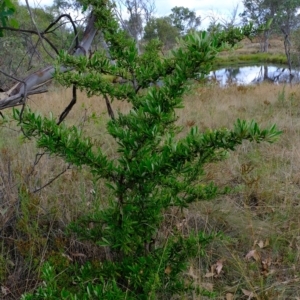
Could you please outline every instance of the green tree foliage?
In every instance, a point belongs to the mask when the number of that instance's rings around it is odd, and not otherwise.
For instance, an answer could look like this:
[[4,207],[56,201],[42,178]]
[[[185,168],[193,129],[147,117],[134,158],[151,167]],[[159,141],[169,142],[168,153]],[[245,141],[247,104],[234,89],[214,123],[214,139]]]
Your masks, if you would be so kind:
[[[299,25],[299,16],[300,0],[287,0],[285,1],[281,1],[279,8],[274,19],[274,21],[284,37],[284,46],[290,72],[292,68],[292,61],[293,59],[291,53],[292,44],[291,39],[292,30],[295,30]],[[293,60],[298,62],[298,58]]]
[[171,49],[176,43],[176,39],[180,36],[180,32],[178,28],[173,26],[170,17],[161,17],[159,18],[151,18],[149,22],[146,25],[144,29],[144,39],[145,41],[149,41],[153,39],[159,39],[167,49]]
[[[115,6],[114,10],[123,29],[127,32],[130,37],[134,38],[136,42],[136,47],[140,53],[141,40],[143,35],[143,30],[145,25],[153,16],[155,9],[155,4],[154,0],[114,0],[113,2]],[[124,12],[124,8],[126,8],[127,12],[125,16]]]
[[232,26],[226,27],[225,26],[218,23],[217,24],[211,23],[209,27],[208,26],[208,31],[211,35],[215,36],[220,44],[225,43],[229,44],[230,46],[234,46],[235,44],[239,42],[246,37],[250,39],[251,40],[254,35],[256,31],[256,29],[254,28],[252,23],[250,23],[241,27],[236,27]]
[[270,8],[267,7],[267,1],[269,0],[243,0],[243,2],[245,9],[243,13],[240,15],[243,17],[245,22],[247,22],[251,21],[255,23],[255,25],[260,26],[264,24],[267,20],[273,17],[275,12],[273,6]]
[[[16,9],[14,2],[15,1],[7,0],[2,0],[0,3],[0,24],[5,27],[9,25],[15,27],[15,28],[18,27],[18,23],[16,19],[12,18],[13,14],[15,13]],[[0,29],[0,37],[3,37],[3,29]]]
[[[228,190],[220,189],[212,182],[206,182],[204,175],[204,165],[223,159],[244,140],[260,142],[264,141],[273,142],[280,134],[273,125],[268,129],[262,129],[253,121],[237,120],[232,129],[223,128],[201,132],[194,126],[186,135],[177,124],[177,110],[183,106],[182,98],[188,87],[191,79],[208,74],[216,55],[223,47],[214,36],[206,33],[188,35],[168,58],[160,55],[160,45],[155,39],[147,45],[144,53],[139,55],[134,42],[119,27],[111,12],[112,5],[106,0],[89,1],[97,17],[97,26],[101,29],[110,48],[110,58],[104,52],[97,52],[92,58],[71,56],[61,51],[58,63],[72,68],[72,72],[62,73],[56,72],[56,77],[65,87],[74,84],[91,95],[102,95],[107,98],[127,101],[132,106],[128,113],[119,113],[107,123],[106,130],[116,142],[113,155],[109,156],[98,146],[101,142],[88,137],[76,126],[57,125],[54,117],[46,118],[27,109],[22,114],[15,109],[14,114],[26,136],[33,137],[37,140],[37,146],[52,155],[57,155],[77,166],[87,166],[98,180],[104,180],[109,190],[108,199],[103,199],[106,204],[95,209],[75,222],[69,229],[81,239],[88,240],[106,251],[108,258],[89,262],[81,266],[72,263],[62,271],[49,262],[45,263],[42,277],[44,284],[33,293],[22,297],[27,300],[42,299],[170,299],[175,295],[185,295],[193,291],[209,295],[195,286],[190,278],[183,276],[190,258],[203,254],[204,248],[214,236],[200,232],[183,233],[170,224],[168,229],[169,235],[162,231],[164,214],[168,209],[176,207],[181,209],[196,201],[210,200]],[[108,79],[107,74],[123,78],[125,83],[117,85]],[[162,82],[161,87],[152,86],[159,78]],[[94,224],[93,228],[89,227],[90,222]]]
[[275,2],[271,1],[269,6],[269,0],[244,0],[243,2],[245,9],[241,15],[245,23],[252,22],[256,26],[257,30],[257,34],[260,38],[261,52],[268,52],[269,38],[271,31],[271,25],[275,12]]
[[81,9],[81,6],[80,1],[72,0],[54,0],[53,3],[52,7],[59,11],[64,12],[68,11],[69,9],[78,10],[76,9]]
[[297,26],[298,19],[297,17],[300,6],[300,0],[243,0],[243,2],[245,9],[241,16],[243,17],[244,21],[248,23],[250,21],[254,23],[258,29],[258,33],[261,35],[261,39],[262,51],[267,52],[268,50],[269,38],[271,31],[283,32],[284,34],[290,35],[290,30]]
[[[18,28],[19,24],[17,20],[12,17],[16,11],[16,5],[14,1],[8,0],[4,0],[0,2],[0,64],[3,71],[12,74],[14,73],[5,66],[10,66],[15,67],[10,59],[12,52],[10,51],[12,39],[8,37],[8,35],[3,28],[10,26],[13,28]],[[2,90],[5,86],[6,81],[8,81],[7,77],[3,76],[3,74],[0,74],[0,87]],[[15,49],[19,50],[21,46],[20,41],[13,40],[19,45]]]
[[146,25],[144,29],[144,35],[143,37],[145,41],[149,41],[155,38],[160,40],[166,49],[171,49],[176,43],[177,38],[184,35],[191,30],[196,30],[199,26],[201,22],[200,16],[197,16],[195,12],[191,11],[187,8],[183,7],[174,7],[171,14],[168,16],[156,18],[154,17],[150,18]]
[[181,34],[185,34],[189,31],[191,30],[195,30],[199,27],[201,23],[201,19],[199,15],[198,17],[195,12],[188,9],[189,8],[183,7],[179,7],[175,6],[177,7],[172,8],[170,16],[173,26],[175,26],[179,30]]

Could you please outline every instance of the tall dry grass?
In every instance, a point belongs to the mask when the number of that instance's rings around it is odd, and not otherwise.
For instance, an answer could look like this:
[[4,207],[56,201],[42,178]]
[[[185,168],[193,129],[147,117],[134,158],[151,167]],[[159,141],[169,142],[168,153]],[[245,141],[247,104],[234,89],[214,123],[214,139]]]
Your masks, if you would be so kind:
[[[207,251],[205,256],[194,260],[186,276],[192,276],[201,286],[217,293],[217,299],[284,299],[297,299],[300,295],[300,222],[299,218],[300,176],[300,98],[299,87],[265,84],[255,86],[231,86],[224,88],[214,85],[204,87],[199,85],[192,88],[185,98],[185,108],[177,111],[179,118],[178,123],[185,133],[192,126],[198,126],[200,130],[223,127],[231,127],[237,118],[250,120],[254,119],[264,127],[276,123],[283,134],[276,144],[255,144],[246,142],[230,153],[226,161],[211,164],[206,167],[206,181],[212,180],[221,186],[230,186],[233,192],[212,201],[195,203],[183,212],[174,211],[172,221],[181,231],[202,230],[209,233],[219,231],[223,232],[224,238],[216,240]],[[65,238],[63,232],[68,223],[97,205],[105,205],[108,197],[104,182],[95,181],[86,168],[79,170],[57,158],[43,154],[38,162],[34,141],[23,141],[20,137],[20,132],[13,122],[1,127],[0,157],[1,227],[0,277],[2,288],[2,299],[17,299],[21,293],[36,286],[39,267],[45,259],[61,257],[81,261],[97,256],[97,249],[72,237]],[[108,119],[105,103],[101,97],[88,98],[81,92],[76,105],[69,115],[66,122],[70,125],[80,126],[86,134],[97,140],[106,153],[113,157],[115,142],[106,134],[105,125]],[[46,115],[51,111],[58,116],[71,98],[71,90],[54,89],[47,94],[32,97],[29,104],[32,109]],[[130,108],[126,102],[113,102],[113,110],[127,112]],[[49,185],[39,190],[59,173],[64,173]]]
[[204,130],[208,128],[231,127],[234,120],[238,118],[250,120],[255,119],[260,125],[267,126],[275,123],[284,132],[276,144],[260,144],[244,143],[223,162],[207,166],[207,176],[221,185],[231,186],[234,192],[229,195],[221,197],[216,201],[194,204],[187,214],[187,219],[192,218],[192,223],[205,225],[208,231],[222,230],[229,239],[216,243],[207,256],[207,261],[198,263],[205,274],[210,273],[210,268],[217,262],[222,262],[224,266],[223,272],[203,281],[215,284],[213,288],[223,292],[221,299],[227,294],[237,299],[242,299],[241,295],[247,295],[247,291],[258,299],[293,299],[300,294],[299,259],[300,208],[299,204],[300,186],[300,141],[299,136],[300,122],[299,117],[300,111],[299,107],[300,97],[297,85],[293,87],[267,84],[256,86],[231,86],[223,89],[215,86],[196,89],[186,100],[186,108],[180,112],[182,125],[195,124]]

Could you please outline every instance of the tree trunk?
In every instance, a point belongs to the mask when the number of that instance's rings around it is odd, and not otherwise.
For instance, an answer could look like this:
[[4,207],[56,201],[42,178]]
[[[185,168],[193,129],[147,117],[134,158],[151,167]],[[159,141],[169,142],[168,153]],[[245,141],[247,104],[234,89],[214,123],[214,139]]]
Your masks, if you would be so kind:
[[269,38],[270,32],[269,30],[265,30],[262,35],[261,37],[260,44],[261,48],[261,52],[268,52],[269,46]]

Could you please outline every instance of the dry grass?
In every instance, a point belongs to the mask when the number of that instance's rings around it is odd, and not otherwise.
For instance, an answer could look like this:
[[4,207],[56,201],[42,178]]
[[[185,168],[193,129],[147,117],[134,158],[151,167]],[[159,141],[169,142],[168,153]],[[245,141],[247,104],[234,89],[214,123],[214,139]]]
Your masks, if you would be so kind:
[[[300,125],[299,116],[300,110],[298,105],[300,98],[298,87],[285,87],[277,85],[264,84],[259,86],[233,86],[223,89],[215,86],[197,89],[186,100],[186,107],[181,113],[181,123],[187,125],[193,123],[204,130],[208,128],[231,127],[234,119],[253,119],[265,126],[276,123],[283,132],[281,139],[274,145],[244,143],[224,162],[207,166],[207,176],[222,185],[231,186],[235,191],[231,195],[220,198],[216,201],[194,204],[186,216],[188,224],[204,228],[209,232],[216,230],[222,230],[229,239],[215,244],[208,253],[205,262],[200,261],[198,265],[202,271],[202,276],[210,273],[211,266],[219,261],[223,262],[222,272],[216,276],[202,279],[206,284],[211,283],[221,294],[220,299],[224,299],[226,293],[231,294],[236,299],[242,299],[242,289],[251,293],[258,299],[295,299],[300,295],[299,284],[300,280],[299,275],[299,245],[300,223],[299,219],[300,207],[299,203],[300,187],[300,146],[299,131]],[[244,258],[251,250],[255,250],[256,257]]]
[[[237,53],[242,54],[256,53],[260,52],[260,43],[258,38],[255,39],[251,41],[249,39],[245,39],[241,42],[240,46],[236,51]],[[273,37],[270,39],[269,46],[269,54],[279,54],[284,53],[284,42],[283,37],[279,36],[281,37]]]
[[[300,207],[299,203],[300,191],[300,94],[297,87],[264,84],[257,86],[230,86],[224,89],[214,85],[205,87],[195,86],[185,98],[185,108],[178,111],[180,125],[187,131],[192,126],[198,126],[202,131],[208,128],[231,127],[236,118],[253,119],[264,126],[276,123],[283,133],[279,141],[273,145],[244,143],[231,153],[226,161],[207,166],[207,180],[214,180],[221,186],[231,186],[232,193],[210,202],[202,202],[194,204],[182,214],[175,216],[176,223],[183,231],[200,230],[207,232],[223,231],[225,238],[216,240],[207,251],[206,256],[195,260],[187,275],[194,277],[201,286],[215,291],[218,295],[217,299],[251,299],[247,293],[252,293],[254,299],[299,299],[300,295]],[[105,204],[107,192],[103,183],[94,181],[87,169],[78,170],[71,167],[58,179],[42,190],[33,194],[31,192],[42,186],[57,174],[68,167],[62,160],[44,155],[39,163],[33,167],[37,151],[33,141],[24,143],[20,139],[12,123],[11,127],[1,127],[0,162],[1,239],[2,243],[0,277],[2,288],[2,299],[17,299],[19,294],[35,286],[35,281],[31,281],[33,272],[44,259],[57,255],[59,246],[63,245],[64,252],[73,258],[72,253],[84,252],[89,257],[95,256],[95,250],[72,239],[66,241],[61,233],[67,224],[94,205]],[[98,140],[105,151],[110,154],[115,145],[105,132],[105,124],[108,118],[104,101],[100,98],[87,98],[80,93],[78,102],[68,117],[68,123],[82,127],[88,135]],[[46,114],[52,110],[56,116],[62,111],[71,97],[70,90],[53,90],[49,94],[33,97],[30,103],[31,108]],[[113,102],[114,110],[129,111],[129,104]],[[26,263],[18,261],[20,253],[25,255],[26,250],[29,254]],[[222,266],[220,272],[216,271],[216,263]],[[35,254],[40,258],[39,262],[34,261]],[[94,118],[94,113],[102,117]]]

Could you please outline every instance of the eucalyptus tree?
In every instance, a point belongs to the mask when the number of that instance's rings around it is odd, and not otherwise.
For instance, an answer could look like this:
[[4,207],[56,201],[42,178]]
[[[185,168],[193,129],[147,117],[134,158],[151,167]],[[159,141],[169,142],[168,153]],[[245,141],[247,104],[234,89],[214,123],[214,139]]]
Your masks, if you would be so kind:
[[258,29],[257,33],[260,38],[261,52],[268,52],[269,43],[269,39],[271,32],[273,19],[276,12],[276,6],[277,0],[273,1],[265,0],[243,0],[243,2],[245,9],[241,16],[243,19],[244,23],[252,22]]
[[[140,53],[140,44],[143,34],[144,27],[150,20],[152,18],[156,8],[154,0],[113,0],[115,6],[114,10],[116,14],[118,21],[121,25],[124,30],[126,30],[130,37],[134,38],[136,42],[136,47]],[[123,12],[126,11],[126,13]]]
[[143,39],[148,42],[153,39],[158,39],[162,42],[164,49],[169,49],[173,48],[177,41],[177,39],[180,35],[180,30],[172,24],[172,19],[168,16],[164,17],[160,17],[156,18],[154,17],[149,20],[144,28],[144,34]]
[[169,16],[172,21],[173,26],[177,28],[180,32],[182,36],[183,35],[187,33],[191,30],[197,30],[201,23],[201,17],[197,16],[196,12],[191,10],[188,8],[181,6],[180,7],[176,6],[170,10],[173,12],[169,15]]
[[300,23],[299,16],[300,0],[286,0],[281,2],[280,8],[276,15],[275,21],[280,29],[284,37],[284,46],[290,72],[292,68],[292,55],[291,51],[292,45],[292,41],[291,37],[292,31],[299,27]]
[[269,38],[272,31],[278,32],[282,32],[284,36],[286,53],[287,57],[289,61],[290,42],[289,37],[290,39],[291,30],[296,27],[298,20],[298,11],[300,7],[300,0],[243,0],[243,2],[245,9],[241,15],[245,22],[252,22],[258,27],[258,31],[261,35],[261,51],[266,52],[268,51],[269,42]]

